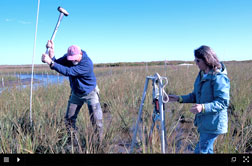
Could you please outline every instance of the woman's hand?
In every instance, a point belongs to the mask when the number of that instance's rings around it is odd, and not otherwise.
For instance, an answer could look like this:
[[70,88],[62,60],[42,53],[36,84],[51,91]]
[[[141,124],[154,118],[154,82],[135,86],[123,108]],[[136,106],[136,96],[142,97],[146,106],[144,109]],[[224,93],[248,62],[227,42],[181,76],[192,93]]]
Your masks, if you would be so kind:
[[190,112],[194,113],[192,114],[197,114],[201,112],[203,109],[203,108],[202,104],[196,104],[192,106],[190,110]]

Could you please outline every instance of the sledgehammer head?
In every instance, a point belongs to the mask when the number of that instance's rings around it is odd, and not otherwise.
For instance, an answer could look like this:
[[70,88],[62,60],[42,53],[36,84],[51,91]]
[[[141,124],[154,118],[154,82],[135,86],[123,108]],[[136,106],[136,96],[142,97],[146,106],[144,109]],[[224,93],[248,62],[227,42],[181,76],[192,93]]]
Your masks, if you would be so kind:
[[59,6],[58,9],[58,11],[62,13],[66,16],[70,15],[69,14],[67,11]]

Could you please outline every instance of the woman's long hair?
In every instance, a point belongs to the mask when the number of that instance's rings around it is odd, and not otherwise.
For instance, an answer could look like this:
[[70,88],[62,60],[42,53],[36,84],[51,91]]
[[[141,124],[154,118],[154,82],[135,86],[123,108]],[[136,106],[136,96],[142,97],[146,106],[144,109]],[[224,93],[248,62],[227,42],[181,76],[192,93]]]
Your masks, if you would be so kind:
[[221,64],[218,59],[215,52],[209,47],[204,45],[202,45],[202,46],[195,50],[194,49],[194,54],[196,58],[202,59],[209,68],[214,70],[215,72],[217,69],[221,69]]

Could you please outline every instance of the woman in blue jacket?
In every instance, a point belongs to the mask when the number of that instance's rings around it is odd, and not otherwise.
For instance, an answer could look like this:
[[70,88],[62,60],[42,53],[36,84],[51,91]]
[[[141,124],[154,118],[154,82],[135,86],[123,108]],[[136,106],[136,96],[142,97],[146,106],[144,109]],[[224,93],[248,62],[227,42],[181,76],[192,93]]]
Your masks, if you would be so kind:
[[227,76],[227,71],[223,63],[220,63],[214,51],[209,47],[203,45],[194,51],[195,60],[196,64],[200,70],[194,84],[194,88],[193,92],[186,95],[179,96],[175,95],[169,95],[169,101],[177,101],[181,103],[195,103],[190,110],[195,116],[194,124],[198,129],[200,136],[199,142],[197,144],[195,149],[195,153],[213,153],[213,148],[214,142],[218,136],[218,135],[222,134],[227,133],[228,125],[228,118],[227,109],[229,104],[229,100],[230,82]]

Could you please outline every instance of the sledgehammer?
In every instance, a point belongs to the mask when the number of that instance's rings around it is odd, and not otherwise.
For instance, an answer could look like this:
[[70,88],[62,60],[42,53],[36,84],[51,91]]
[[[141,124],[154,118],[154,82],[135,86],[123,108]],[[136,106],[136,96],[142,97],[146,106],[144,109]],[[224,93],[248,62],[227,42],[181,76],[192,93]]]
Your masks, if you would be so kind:
[[[65,9],[59,6],[58,9],[58,10],[60,13],[56,26],[50,40],[52,40],[53,41],[55,37],[57,31],[61,21],[63,17],[63,15],[68,16],[69,14]],[[48,54],[48,49],[47,47],[46,54]]]

